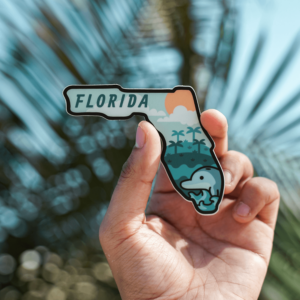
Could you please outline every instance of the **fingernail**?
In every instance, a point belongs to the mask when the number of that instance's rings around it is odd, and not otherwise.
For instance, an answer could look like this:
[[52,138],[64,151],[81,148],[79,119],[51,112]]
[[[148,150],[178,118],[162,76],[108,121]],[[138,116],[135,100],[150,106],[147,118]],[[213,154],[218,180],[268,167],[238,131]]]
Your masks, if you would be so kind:
[[142,148],[144,146],[145,142],[145,134],[143,130],[140,126],[138,126],[136,134],[136,142],[135,147],[140,148]]
[[230,184],[232,180],[232,176],[230,172],[226,170],[225,169],[224,174],[225,184]]
[[250,211],[250,207],[244,203],[242,202],[240,202],[236,210],[237,215],[242,216],[240,217],[245,217],[249,215]]

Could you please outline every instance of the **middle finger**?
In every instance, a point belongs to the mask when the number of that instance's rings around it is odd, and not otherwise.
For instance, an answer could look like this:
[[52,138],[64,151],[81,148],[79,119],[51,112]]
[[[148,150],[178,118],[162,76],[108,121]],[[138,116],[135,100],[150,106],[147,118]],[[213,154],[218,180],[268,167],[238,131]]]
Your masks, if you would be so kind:
[[248,181],[253,175],[253,168],[252,164],[247,156],[239,152],[233,151],[228,151],[219,159],[224,173],[225,185],[225,189],[224,194],[226,194],[230,197],[234,197],[238,195],[239,192],[242,188],[246,181]]

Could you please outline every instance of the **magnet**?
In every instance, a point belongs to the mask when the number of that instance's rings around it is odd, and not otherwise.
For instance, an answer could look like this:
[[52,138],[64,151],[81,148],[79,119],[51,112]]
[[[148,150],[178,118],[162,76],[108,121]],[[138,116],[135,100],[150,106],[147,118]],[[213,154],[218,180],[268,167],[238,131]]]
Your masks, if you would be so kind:
[[73,116],[99,116],[111,120],[121,120],[128,119],[135,115],[141,115],[156,128],[161,138],[163,146],[161,157],[161,161],[175,190],[186,200],[192,202],[197,212],[204,215],[211,215],[217,212],[224,193],[224,177],[222,169],[214,151],[215,143],[202,125],[200,119],[200,111],[194,90],[189,86],[177,86],[172,89],[126,89],[116,84],[112,85],[72,85],[65,88],[63,92],[66,102],[66,108],[68,113]]

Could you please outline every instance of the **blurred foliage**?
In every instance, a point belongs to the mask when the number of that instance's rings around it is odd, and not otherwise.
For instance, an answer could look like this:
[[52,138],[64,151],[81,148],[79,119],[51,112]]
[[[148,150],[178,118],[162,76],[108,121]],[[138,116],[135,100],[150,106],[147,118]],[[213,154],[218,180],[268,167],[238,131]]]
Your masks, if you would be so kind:
[[299,299],[300,292],[300,288],[299,284],[300,280],[300,220],[293,215],[283,202],[281,204],[281,208],[279,212],[278,221],[275,234],[274,246],[270,263],[266,279],[263,288],[260,299],[272,299],[276,300],[289,299]]
[[[120,299],[119,294],[98,241],[98,230],[122,166],[134,145],[137,118],[122,122],[108,121],[96,117],[76,118],[67,115],[61,92],[66,85],[78,83],[118,83],[125,87],[172,87],[178,84],[191,84],[197,89],[200,102],[204,102],[210,74],[214,72],[218,46],[224,41],[224,24],[228,11],[225,2],[216,1],[208,5],[203,1],[164,1],[160,0],[144,1],[139,0],[123,1],[28,1],[7,3],[7,10],[0,10],[5,55],[0,57],[1,102],[0,119],[1,140],[0,245],[0,269],[1,299]],[[193,46],[199,40],[205,42],[204,37],[213,25],[213,39],[208,53],[202,53]],[[217,17],[217,21],[208,18],[209,12]],[[227,37],[225,42],[230,43],[231,39]]]
[[[252,99],[248,97],[254,81],[258,86],[260,84],[254,79],[258,74],[259,67],[264,66],[263,61],[269,38],[267,28],[259,28],[255,43],[249,52],[247,63],[242,66],[243,71],[238,83],[228,80],[238,69],[234,60],[236,48],[236,43],[233,44],[230,64],[226,76],[213,75],[209,86],[205,104],[206,108],[216,108],[223,112],[227,118],[229,127],[229,149],[240,151],[246,154],[253,164],[256,175],[269,178],[277,182],[281,195],[281,201],[275,233],[273,250],[267,275],[259,299],[266,300],[288,300],[300,298],[300,208],[299,204],[300,186],[300,146],[299,142],[300,124],[299,114],[294,118],[293,111],[299,111],[300,98],[299,83],[295,84],[297,90],[290,96],[286,96],[279,102],[275,102],[274,93],[282,90],[289,94],[289,90],[284,87],[284,80],[291,82],[293,78],[289,73],[292,65],[296,64],[300,46],[299,31],[286,46],[282,56],[273,61],[274,69],[268,72],[268,76],[264,83]],[[281,43],[280,38],[277,43]]]
[[[108,121],[96,117],[76,118],[66,115],[64,100],[61,93],[66,85],[80,83],[99,84],[118,83],[124,87],[171,88],[179,84],[193,85],[198,96],[199,104],[203,108],[210,89],[218,90],[221,96],[216,98],[216,108],[223,100],[222,95],[226,89],[237,45],[237,11],[232,1],[222,0],[205,1],[201,0],[130,0],[126,1],[86,0],[43,1],[39,0],[14,1],[3,0],[4,9],[0,10],[1,45],[0,50],[0,165],[0,300],[35,299],[61,300],[70,299],[121,299],[98,240],[98,230],[122,166],[133,148],[138,117],[124,122]],[[298,285],[300,268],[299,251],[300,225],[298,219],[286,205],[282,204],[275,236],[274,249],[268,274],[260,299],[298,299],[300,294]],[[266,37],[262,34],[258,40],[233,106],[231,117],[235,116],[244,99],[245,89],[257,62]],[[277,165],[258,160],[270,154],[259,155],[259,135],[265,135],[262,127],[253,138],[254,143],[247,148],[259,175],[276,176]],[[298,45],[295,41],[254,107],[244,119],[249,121],[261,107],[267,95],[277,83],[286,65],[291,62]],[[299,95],[295,95],[285,106],[287,111],[298,100]],[[230,142],[231,148],[238,149],[233,133]],[[294,185],[286,190],[285,197],[292,191],[297,195]],[[266,125],[271,126],[275,119],[270,119]],[[283,179],[278,175],[276,183]],[[274,162],[281,161],[274,157]]]

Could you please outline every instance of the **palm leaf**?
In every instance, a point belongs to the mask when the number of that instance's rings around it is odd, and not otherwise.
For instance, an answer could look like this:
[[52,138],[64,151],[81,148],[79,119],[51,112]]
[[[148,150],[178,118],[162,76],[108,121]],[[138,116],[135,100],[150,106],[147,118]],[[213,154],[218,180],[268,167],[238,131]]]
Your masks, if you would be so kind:
[[285,72],[291,63],[292,63],[295,56],[298,52],[300,39],[298,34],[295,38],[293,42],[278,67],[276,71],[270,80],[265,89],[257,101],[253,108],[249,111],[248,116],[247,116],[245,121],[246,123],[250,121],[261,106],[266,100],[269,95]]
[[[298,90],[291,98],[287,100],[282,102],[283,103],[281,107],[272,115],[267,119],[265,121],[263,125],[263,128],[260,132],[255,135],[253,141],[256,142],[266,138],[265,133],[267,128],[268,128],[277,122],[277,119],[281,116],[293,110],[293,109],[298,102],[299,104],[300,96],[300,90]],[[285,131],[291,128],[292,128],[298,124],[295,121],[295,125],[291,126],[288,125],[282,132],[287,132]],[[278,133],[279,132],[276,133],[276,137]]]
[[250,60],[244,77],[241,84],[240,84],[236,99],[233,105],[233,109],[231,111],[229,118],[233,118],[238,110],[240,106],[246,89],[256,67],[262,52],[263,46],[264,48],[266,38],[266,34],[265,32],[261,32],[258,38],[255,46]]

